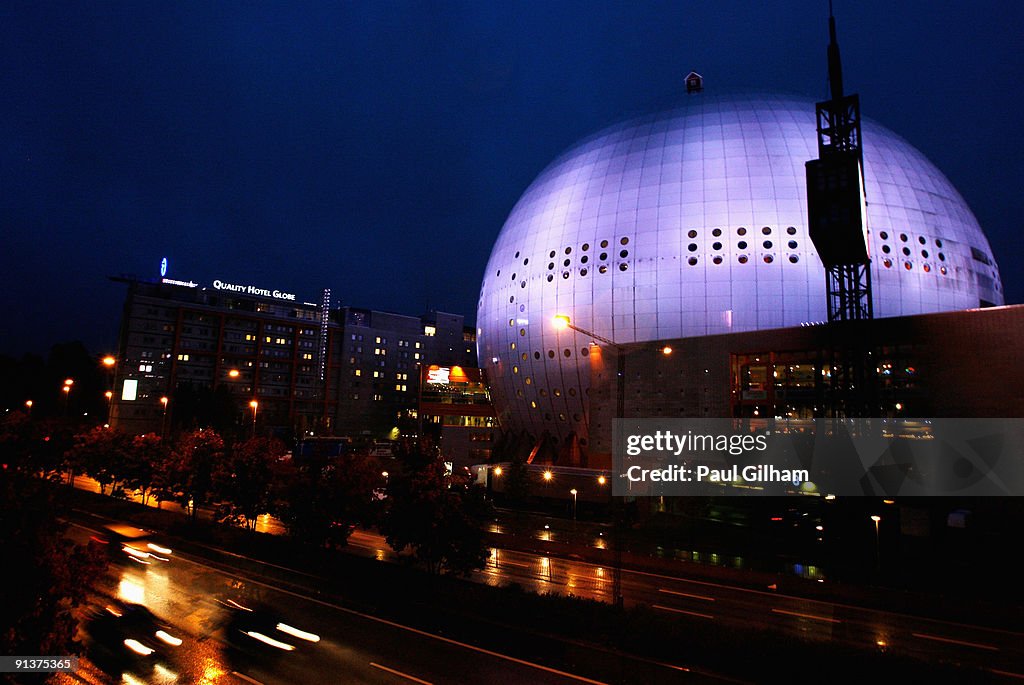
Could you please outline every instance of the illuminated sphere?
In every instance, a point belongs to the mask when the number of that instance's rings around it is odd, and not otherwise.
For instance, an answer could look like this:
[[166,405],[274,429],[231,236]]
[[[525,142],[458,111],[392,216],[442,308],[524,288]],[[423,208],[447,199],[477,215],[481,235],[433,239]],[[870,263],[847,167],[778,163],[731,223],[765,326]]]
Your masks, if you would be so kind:
[[[790,95],[716,96],[689,94],[679,106],[614,125],[582,140],[552,162],[522,195],[499,234],[486,267],[478,309],[478,353],[489,377],[502,426],[538,437],[546,433],[561,439],[573,432],[584,440],[589,369],[587,336],[552,326],[554,314],[569,314],[573,324],[620,344],[794,326],[826,320],[825,275],[807,232],[805,162],[817,157],[815,102]],[[880,124],[863,120],[865,189],[875,317],[887,317],[953,310],[1003,303],[1002,287],[990,247],[970,209],[946,177],[915,148]]]

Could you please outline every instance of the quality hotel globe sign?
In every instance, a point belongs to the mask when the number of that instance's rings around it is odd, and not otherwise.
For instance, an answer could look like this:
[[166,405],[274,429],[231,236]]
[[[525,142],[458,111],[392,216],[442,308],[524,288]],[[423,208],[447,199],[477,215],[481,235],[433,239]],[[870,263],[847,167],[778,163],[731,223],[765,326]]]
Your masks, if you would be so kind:
[[260,288],[250,285],[244,285],[228,283],[220,280],[216,280],[212,283],[214,289],[272,298],[287,301],[296,301],[296,294],[276,290],[271,290]]

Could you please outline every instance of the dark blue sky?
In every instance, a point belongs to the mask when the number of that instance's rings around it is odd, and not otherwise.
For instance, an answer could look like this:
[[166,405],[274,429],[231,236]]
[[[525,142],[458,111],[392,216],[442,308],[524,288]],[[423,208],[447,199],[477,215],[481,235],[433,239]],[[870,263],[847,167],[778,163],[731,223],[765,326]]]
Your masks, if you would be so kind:
[[[294,292],[312,302],[326,285],[342,303],[416,314],[430,307],[466,314],[472,321],[483,270],[494,239],[520,193],[558,152],[597,128],[649,108],[678,92],[689,69],[704,73],[708,90],[787,90],[820,98],[826,95],[827,2],[710,0],[699,2],[374,2],[347,3],[9,2],[0,3],[0,155],[2,353],[44,352],[55,342],[80,339],[96,352],[114,349],[124,290],[106,277],[123,273],[155,278],[161,257],[169,257],[172,277],[208,283],[216,278]],[[998,1],[954,3],[835,0],[847,90],[861,93],[863,112],[904,136],[930,158],[963,194],[990,238],[1010,302],[1024,301],[1021,230],[1024,153],[1020,128],[1024,3]]]

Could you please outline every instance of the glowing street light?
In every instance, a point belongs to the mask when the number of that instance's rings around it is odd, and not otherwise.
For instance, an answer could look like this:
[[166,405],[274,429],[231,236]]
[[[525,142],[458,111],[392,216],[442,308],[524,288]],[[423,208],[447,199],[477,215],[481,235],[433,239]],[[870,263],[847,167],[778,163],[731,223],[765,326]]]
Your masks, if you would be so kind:
[[879,526],[881,519],[881,517],[877,515],[873,515],[869,518],[874,524],[876,536],[876,568],[880,568],[880,541]]
[[232,369],[228,371],[228,376],[231,378],[235,378],[239,377],[240,373],[238,369]]
[[74,383],[74,379],[70,378],[66,378],[62,390],[64,394],[64,412],[66,416],[68,410],[69,398],[72,387]]
[[115,357],[108,355],[101,360],[103,365],[109,368],[113,367],[116,363]]
[[250,401],[249,405],[252,409],[253,413],[252,430],[252,437],[256,436],[255,435],[256,429],[257,413],[259,404],[257,400],[253,399],[255,400]]
[[105,398],[107,399],[108,407],[107,423],[109,424],[111,418],[112,408],[112,403],[113,393],[110,389],[104,393]]
[[160,399],[163,409],[161,425],[161,438],[165,437],[166,429],[166,420],[167,410],[169,399],[167,396],[162,396]]
[[499,477],[503,474],[503,470],[501,466],[496,466],[492,471],[494,475],[495,476]]
[[573,498],[573,520],[576,521],[577,504],[577,500],[578,490],[574,488],[569,491]]
[[598,475],[597,481],[599,485],[605,485],[607,481],[607,479],[604,475],[600,475],[599,477]]
[[547,482],[551,481],[553,477],[553,473],[549,470],[545,470],[542,475],[543,479]]
[[31,413],[34,402],[30,399],[25,401],[25,407],[26,405],[28,415],[31,416]]

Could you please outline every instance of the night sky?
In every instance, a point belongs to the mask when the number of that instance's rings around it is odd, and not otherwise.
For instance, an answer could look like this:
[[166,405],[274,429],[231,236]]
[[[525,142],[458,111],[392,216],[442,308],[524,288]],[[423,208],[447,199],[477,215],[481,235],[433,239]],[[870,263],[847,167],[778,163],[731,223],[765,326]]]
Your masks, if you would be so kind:
[[[704,74],[707,91],[780,90],[826,98],[827,2],[706,0],[701,2],[235,2],[7,2],[0,3],[0,155],[2,354],[44,353],[56,342],[82,340],[95,353],[114,351],[125,287],[106,278],[121,273],[156,279],[161,257],[170,259],[169,277],[209,284],[215,279],[298,293],[299,300],[316,301],[321,287],[332,287],[336,303],[418,314],[430,308],[462,313],[473,322],[482,273],[493,242],[520,193],[561,150],[604,125],[658,106],[683,90],[683,76],[692,69]],[[860,92],[863,113],[901,134],[933,161],[962,193],[991,241],[1010,303],[1024,301],[1022,230],[1024,162],[1021,130],[1024,3],[983,1],[956,3],[835,0],[847,92]]]

